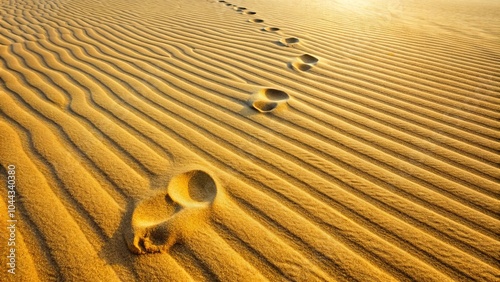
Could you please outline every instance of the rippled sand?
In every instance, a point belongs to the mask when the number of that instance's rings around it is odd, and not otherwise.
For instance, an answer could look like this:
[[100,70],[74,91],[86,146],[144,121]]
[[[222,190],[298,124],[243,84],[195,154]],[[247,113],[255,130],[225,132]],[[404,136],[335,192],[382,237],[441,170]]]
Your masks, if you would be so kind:
[[0,203],[0,228],[9,227],[8,175],[15,165],[15,274],[8,273],[9,232],[0,232],[1,281],[345,281],[500,281],[500,44],[500,2],[483,0],[400,0],[294,0],[149,0],[31,1],[0,0],[0,176],[3,194]]

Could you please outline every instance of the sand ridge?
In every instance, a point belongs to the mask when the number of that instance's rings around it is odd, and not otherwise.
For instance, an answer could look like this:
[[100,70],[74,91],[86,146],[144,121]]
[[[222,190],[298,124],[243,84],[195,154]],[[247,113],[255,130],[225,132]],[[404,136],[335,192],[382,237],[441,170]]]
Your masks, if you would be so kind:
[[[430,281],[497,281],[500,277],[500,98],[498,13],[500,6],[486,1],[367,1],[201,0],[169,1],[145,0],[76,1],[15,0],[0,2],[0,179],[6,184],[8,165],[16,165],[19,224],[17,230],[18,273],[13,277],[1,269],[0,281],[44,281],[58,279],[73,281]],[[0,253],[7,253],[4,233],[0,234]],[[6,214],[2,211],[0,227],[5,230]],[[0,208],[6,210],[7,200],[2,196]]]

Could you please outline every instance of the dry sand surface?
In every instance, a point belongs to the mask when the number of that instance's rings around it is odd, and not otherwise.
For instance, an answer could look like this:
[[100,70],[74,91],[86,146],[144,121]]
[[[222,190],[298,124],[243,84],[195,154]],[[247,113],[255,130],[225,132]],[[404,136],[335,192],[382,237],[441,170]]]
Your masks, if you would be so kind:
[[500,281],[500,1],[478,0],[125,0],[0,0],[0,225],[1,281],[451,281]]

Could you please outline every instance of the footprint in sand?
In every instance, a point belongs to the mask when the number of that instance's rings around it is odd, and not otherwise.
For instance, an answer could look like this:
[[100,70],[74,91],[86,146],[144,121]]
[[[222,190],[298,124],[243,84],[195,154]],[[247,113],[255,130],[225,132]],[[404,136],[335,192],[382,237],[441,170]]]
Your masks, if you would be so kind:
[[188,237],[202,222],[207,221],[210,214],[211,207],[218,193],[218,189],[216,181],[206,172],[199,170],[193,170],[178,175],[172,178],[166,189],[138,203],[133,212],[131,220],[131,229],[125,236],[129,249],[134,253],[139,254],[161,252],[166,252],[170,247]]
[[247,21],[254,23],[262,23],[265,21],[261,19],[250,19]]
[[309,70],[316,65],[319,61],[319,59],[313,56],[308,54],[303,55],[296,58],[292,61],[290,62],[290,66],[294,69],[300,71],[307,71]]
[[280,30],[280,28],[274,27],[265,27],[260,30],[264,31],[271,32],[276,32]]
[[277,43],[282,46],[290,47],[295,45],[299,43],[300,41],[298,38],[294,37],[287,37],[289,38],[284,38],[280,39]]
[[248,104],[260,112],[265,113],[272,112],[281,105],[286,103],[291,97],[285,92],[281,90],[270,88],[264,88],[255,93],[251,95],[250,99],[248,100]]
[[243,14],[251,15],[255,15],[257,13],[253,11],[244,11]]

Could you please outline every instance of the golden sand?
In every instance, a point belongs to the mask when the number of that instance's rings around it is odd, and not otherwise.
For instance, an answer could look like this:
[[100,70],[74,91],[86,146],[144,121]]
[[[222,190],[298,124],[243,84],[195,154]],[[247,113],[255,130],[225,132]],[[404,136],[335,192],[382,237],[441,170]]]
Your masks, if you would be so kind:
[[500,2],[484,0],[336,0],[287,1],[283,0],[0,0],[0,177],[1,181],[0,220],[1,281],[474,281],[500,281],[500,16]]

